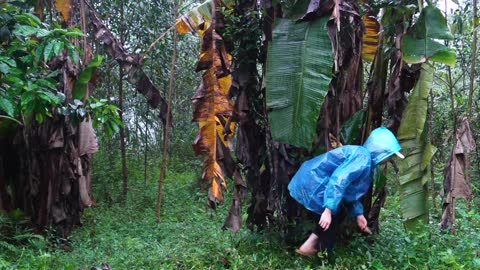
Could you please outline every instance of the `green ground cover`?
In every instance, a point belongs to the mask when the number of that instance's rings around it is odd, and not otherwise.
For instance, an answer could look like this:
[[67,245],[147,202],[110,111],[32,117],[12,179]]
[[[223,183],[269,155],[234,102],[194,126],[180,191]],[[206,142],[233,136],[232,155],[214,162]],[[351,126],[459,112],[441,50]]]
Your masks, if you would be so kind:
[[278,232],[253,232],[246,228],[235,234],[221,229],[230,202],[213,212],[206,208],[206,194],[198,189],[196,173],[169,173],[165,185],[165,193],[161,224],[155,223],[155,211],[157,188],[154,182],[145,186],[139,183],[131,187],[127,207],[121,205],[100,200],[102,190],[97,185],[95,189],[99,200],[97,207],[85,210],[82,227],[77,228],[66,241],[50,235],[43,237],[29,233],[20,225],[21,217],[1,216],[2,234],[0,241],[0,269],[89,269],[94,266],[99,267],[105,262],[114,269],[385,269],[480,269],[480,237],[479,233],[480,217],[474,212],[459,211],[460,226],[456,227],[456,235],[441,233],[435,224],[430,224],[421,234],[408,234],[404,232],[398,208],[399,202],[395,195],[390,196],[386,208],[382,213],[382,233],[367,238],[356,234],[348,245],[337,247],[333,264],[328,265],[320,258],[304,258],[294,253],[295,246],[286,244]]

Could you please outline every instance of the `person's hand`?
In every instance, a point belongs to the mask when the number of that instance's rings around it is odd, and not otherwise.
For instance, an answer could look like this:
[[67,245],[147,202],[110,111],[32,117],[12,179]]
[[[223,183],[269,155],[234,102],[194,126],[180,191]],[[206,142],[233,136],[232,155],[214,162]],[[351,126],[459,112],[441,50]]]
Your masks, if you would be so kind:
[[372,234],[371,230],[369,229],[367,221],[364,215],[358,215],[356,219],[358,227],[359,227],[362,232],[364,232],[368,234]]
[[332,220],[332,216],[331,211],[329,208],[326,208],[322,214],[320,220],[319,219],[319,224],[324,230],[324,231],[328,230],[328,229],[330,225]]

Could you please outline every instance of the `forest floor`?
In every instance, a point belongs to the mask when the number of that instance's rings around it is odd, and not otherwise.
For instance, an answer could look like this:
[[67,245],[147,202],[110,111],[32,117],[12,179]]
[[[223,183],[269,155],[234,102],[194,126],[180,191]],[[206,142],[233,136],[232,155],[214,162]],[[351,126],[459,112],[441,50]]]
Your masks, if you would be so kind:
[[20,247],[0,241],[0,269],[89,269],[107,264],[113,269],[382,269],[480,269],[480,216],[474,212],[458,211],[459,224],[454,235],[442,232],[437,228],[436,221],[423,229],[420,233],[408,234],[404,231],[399,212],[398,196],[390,196],[382,213],[381,234],[365,237],[355,234],[349,244],[338,245],[335,249],[335,257],[329,265],[319,257],[313,259],[300,256],[295,253],[295,246],[286,244],[278,232],[254,232],[244,227],[237,233],[222,230],[223,221],[228,212],[229,202],[214,212],[206,208],[206,194],[198,189],[198,181],[195,173],[184,172],[180,173],[169,173],[165,183],[164,204],[162,208],[161,222],[157,224],[155,219],[157,192],[157,185],[153,182],[146,185],[136,182],[130,188],[126,207],[119,203],[108,203],[105,199],[105,187],[95,186],[98,205],[84,212],[83,226],[76,229],[66,242],[52,236],[45,239],[28,234],[24,238],[32,237]]

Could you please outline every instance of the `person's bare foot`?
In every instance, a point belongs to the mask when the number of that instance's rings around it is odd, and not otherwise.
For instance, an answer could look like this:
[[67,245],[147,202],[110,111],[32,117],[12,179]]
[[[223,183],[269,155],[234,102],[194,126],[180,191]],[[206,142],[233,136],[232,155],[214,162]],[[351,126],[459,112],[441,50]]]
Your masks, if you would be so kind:
[[316,250],[312,251],[303,251],[299,249],[294,250],[297,252],[295,253],[297,253],[304,256],[311,257],[316,255],[317,253],[317,251]]
[[316,248],[318,241],[318,236],[312,233],[309,237],[296,251],[298,253],[305,256],[312,256],[316,255],[318,251]]

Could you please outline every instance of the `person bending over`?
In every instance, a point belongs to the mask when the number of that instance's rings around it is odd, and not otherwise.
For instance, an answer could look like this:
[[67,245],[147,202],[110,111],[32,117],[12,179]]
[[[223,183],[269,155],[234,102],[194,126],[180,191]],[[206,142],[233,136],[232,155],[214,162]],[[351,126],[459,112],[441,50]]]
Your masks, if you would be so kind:
[[308,256],[314,255],[319,251],[331,251],[336,237],[338,227],[342,221],[343,209],[346,208],[351,216],[355,217],[359,229],[363,232],[371,234],[367,221],[363,213],[363,206],[360,200],[368,191],[372,183],[374,167],[385,161],[393,155],[403,158],[405,157],[400,153],[401,147],[398,141],[391,131],[383,126],[372,131],[366,142],[362,145],[347,145],[334,149],[303,163],[289,184],[288,188],[292,197],[307,209],[319,215],[320,219],[314,231],[302,245],[297,249],[298,253]]

